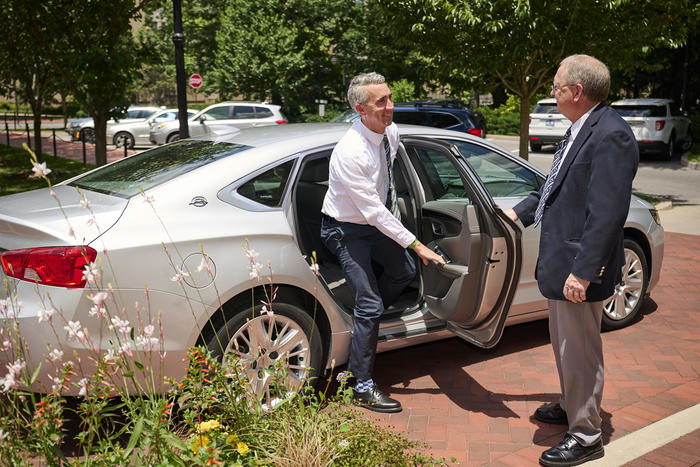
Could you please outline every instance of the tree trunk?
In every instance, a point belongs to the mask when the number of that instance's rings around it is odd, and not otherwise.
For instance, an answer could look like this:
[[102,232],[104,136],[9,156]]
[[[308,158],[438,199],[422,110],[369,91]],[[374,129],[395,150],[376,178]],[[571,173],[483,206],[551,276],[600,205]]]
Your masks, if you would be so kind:
[[94,145],[96,165],[97,167],[107,164],[106,143],[106,126],[108,109],[101,109],[90,112],[94,122],[95,147]]
[[528,160],[529,148],[529,118],[531,97],[529,92],[520,93],[520,130],[519,153],[523,159]]

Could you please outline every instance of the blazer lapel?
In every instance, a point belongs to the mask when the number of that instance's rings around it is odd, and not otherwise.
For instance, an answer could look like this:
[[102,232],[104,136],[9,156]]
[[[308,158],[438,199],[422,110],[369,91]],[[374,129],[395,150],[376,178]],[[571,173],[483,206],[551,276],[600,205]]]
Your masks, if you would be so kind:
[[581,149],[592,133],[592,128],[597,124],[605,104],[600,102],[595,108],[581,128],[578,133],[563,161],[556,178],[552,187],[552,193],[556,190],[562,182],[568,169],[575,159]]

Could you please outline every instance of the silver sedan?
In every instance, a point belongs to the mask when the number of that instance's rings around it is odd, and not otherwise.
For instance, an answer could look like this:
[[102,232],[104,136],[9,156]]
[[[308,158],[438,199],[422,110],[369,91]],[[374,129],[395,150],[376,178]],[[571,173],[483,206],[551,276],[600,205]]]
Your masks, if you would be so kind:
[[[0,243],[4,283],[0,324],[6,336],[16,327],[26,340],[27,366],[33,368],[57,349],[83,362],[81,369],[88,372],[91,350],[106,355],[127,354],[147,365],[144,346],[155,345],[163,359],[153,358],[153,365],[176,379],[185,376],[184,358],[192,345],[206,345],[217,355],[237,353],[257,392],[264,396],[272,383],[270,368],[286,363],[290,385],[347,360],[352,324],[353,300],[338,263],[320,242],[320,209],[327,187],[329,157],[336,142],[347,130],[348,124],[303,124],[252,128],[213,138],[189,139],[158,147],[94,170],[54,187],[55,198],[45,189],[0,198]],[[379,351],[457,335],[484,349],[498,344],[505,325],[546,318],[546,302],[533,279],[539,232],[511,222],[502,212],[542,185],[545,177],[536,167],[480,138],[461,133],[425,127],[400,126],[402,141],[395,171],[402,221],[423,242],[447,258],[447,265],[420,265],[419,275],[381,320]],[[603,327],[612,330],[633,322],[644,297],[658,283],[663,255],[663,231],[653,206],[633,196],[625,228],[626,261],[622,282],[606,306]],[[16,347],[0,350],[0,361],[13,362],[18,357]],[[48,390],[52,382],[40,371],[35,390]]]

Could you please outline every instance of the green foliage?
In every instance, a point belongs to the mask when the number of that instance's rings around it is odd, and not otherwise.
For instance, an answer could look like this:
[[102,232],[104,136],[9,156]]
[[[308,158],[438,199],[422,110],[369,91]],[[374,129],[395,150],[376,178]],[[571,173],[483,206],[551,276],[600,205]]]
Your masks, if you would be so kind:
[[392,98],[394,102],[405,102],[417,99],[419,96],[416,95],[415,89],[415,85],[411,82],[404,78],[397,81],[389,82],[388,85],[392,92]]

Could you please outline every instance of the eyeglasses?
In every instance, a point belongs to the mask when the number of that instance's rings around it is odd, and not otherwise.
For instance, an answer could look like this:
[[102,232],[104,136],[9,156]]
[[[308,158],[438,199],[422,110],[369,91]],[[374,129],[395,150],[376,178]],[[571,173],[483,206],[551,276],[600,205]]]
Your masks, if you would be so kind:
[[556,93],[557,93],[563,89],[564,87],[571,86],[575,86],[575,84],[564,84],[560,86],[556,85],[552,85],[551,90],[551,92]]

